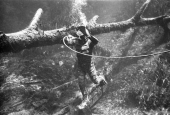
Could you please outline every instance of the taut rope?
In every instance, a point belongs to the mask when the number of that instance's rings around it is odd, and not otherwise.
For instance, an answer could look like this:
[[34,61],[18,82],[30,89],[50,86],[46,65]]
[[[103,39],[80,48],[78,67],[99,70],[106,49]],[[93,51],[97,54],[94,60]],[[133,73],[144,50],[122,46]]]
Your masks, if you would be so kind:
[[68,46],[65,42],[65,38],[63,38],[63,41],[64,45],[72,51],[76,53],[77,53],[87,56],[99,58],[113,59],[129,58],[133,58],[146,57],[156,55],[170,52],[170,50],[168,50],[160,52],[153,53],[144,55],[132,56],[117,56],[109,57],[103,56],[91,55],[82,53],[75,50]]
[[[129,58],[133,58],[146,57],[156,55],[165,53],[170,52],[170,50],[162,51],[163,52],[158,52],[150,54],[145,55],[131,56],[116,56],[112,57],[100,56],[85,54],[84,54],[75,50],[71,48],[66,44],[64,40],[66,38],[63,38],[63,41],[64,45],[72,51],[76,53],[77,53],[88,56],[92,57],[103,58],[110,59],[114,59]],[[52,88],[54,90],[64,86],[72,83],[77,81],[79,79],[74,79],[73,81],[67,82],[63,84],[56,87]]]

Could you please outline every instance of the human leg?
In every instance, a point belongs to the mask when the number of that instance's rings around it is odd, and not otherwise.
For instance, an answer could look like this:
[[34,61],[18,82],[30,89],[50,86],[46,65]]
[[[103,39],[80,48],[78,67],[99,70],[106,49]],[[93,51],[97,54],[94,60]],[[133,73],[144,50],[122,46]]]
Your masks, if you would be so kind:
[[100,75],[102,74],[98,75],[97,72],[97,70],[96,69],[93,61],[91,61],[91,62],[88,68],[89,68],[87,73],[88,73],[91,80],[94,84],[102,86],[106,84],[107,83],[105,78],[104,75]]
[[82,71],[78,64],[78,62],[76,62],[75,65],[75,71],[74,69],[75,75],[74,73],[75,76],[78,80],[78,86],[81,92],[83,97],[84,97],[85,93],[85,72]]

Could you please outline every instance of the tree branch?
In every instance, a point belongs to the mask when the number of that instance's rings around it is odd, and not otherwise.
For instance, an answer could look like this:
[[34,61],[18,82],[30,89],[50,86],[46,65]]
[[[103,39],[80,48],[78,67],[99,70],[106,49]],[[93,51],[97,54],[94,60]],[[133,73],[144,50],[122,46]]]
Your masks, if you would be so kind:
[[44,11],[40,8],[39,8],[36,13],[29,26],[31,28],[32,27],[33,28],[37,28],[38,26],[38,24],[40,20],[41,16],[43,12]]
[[[156,25],[161,26],[162,23],[166,22],[166,25],[170,22],[170,16],[158,16],[160,17],[148,18],[143,18],[141,19],[137,22],[135,22],[130,19],[127,19],[129,20],[114,23],[98,24],[97,24],[94,26],[89,27],[89,29],[91,32],[91,33],[95,35],[96,34],[107,33],[113,31],[118,31],[116,30],[124,31],[128,29],[129,28],[141,26]],[[166,21],[165,20],[166,18]]]
[[[40,20],[40,18],[43,12],[42,9],[38,9],[32,21],[29,26],[25,29],[15,33],[11,33],[7,34],[0,33],[0,53],[9,52],[18,52],[24,49],[28,49],[30,48],[44,46],[58,44],[62,44],[62,40],[64,36],[65,36],[69,33],[70,34],[75,34],[74,27],[64,28],[57,29],[45,31],[38,28],[38,24]],[[151,0],[147,0],[142,6],[139,11],[135,14],[135,16],[125,21],[117,22],[113,23],[97,24],[96,21],[97,17],[94,18],[93,21],[89,21],[93,23],[91,25],[89,22],[88,27],[89,31],[94,35],[98,34],[107,33],[113,31],[118,31],[116,30],[124,31],[129,28],[135,27],[138,26],[157,25],[164,27],[168,27],[168,25],[170,21],[170,16],[162,16],[151,18],[140,18],[138,19],[143,13],[147,7]],[[133,20],[135,17],[135,21]],[[137,20],[136,18],[137,16]]]
[[146,0],[146,1],[137,12],[133,17],[132,16],[133,21],[139,21],[141,18],[141,14],[142,16],[144,12],[148,6],[151,1],[152,0]]
[[90,26],[94,25],[93,26],[95,25],[97,20],[99,17],[100,16],[96,15],[89,21],[88,25]]

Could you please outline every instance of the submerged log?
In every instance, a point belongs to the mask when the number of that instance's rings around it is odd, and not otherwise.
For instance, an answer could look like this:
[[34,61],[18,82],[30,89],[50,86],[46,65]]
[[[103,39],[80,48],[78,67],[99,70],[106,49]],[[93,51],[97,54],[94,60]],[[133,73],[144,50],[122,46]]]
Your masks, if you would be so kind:
[[[44,31],[39,28],[39,21],[40,21],[43,11],[40,7],[37,11],[29,26],[25,29],[18,32],[12,33],[7,33],[0,32],[0,53],[9,52],[18,52],[24,50],[22,49],[27,49],[35,47],[45,46],[57,44],[63,44],[62,40],[64,36],[66,36],[69,32],[69,34],[73,34],[75,33],[74,29],[77,28],[72,26],[73,27],[63,28],[57,29]],[[96,23],[97,17],[96,15],[92,20],[90,20],[87,26],[90,32],[94,35],[111,32],[111,31],[115,31],[119,30],[120,31],[124,31],[129,28],[140,26],[154,25],[158,25],[162,27],[167,31],[167,29],[169,30],[168,26],[170,23],[170,16],[166,15],[157,17],[149,18],[142,18],[141,16],[147,7],[151,0],[147,0],[133,17],[129,19],[124,21],[111,23],[99,24]]]

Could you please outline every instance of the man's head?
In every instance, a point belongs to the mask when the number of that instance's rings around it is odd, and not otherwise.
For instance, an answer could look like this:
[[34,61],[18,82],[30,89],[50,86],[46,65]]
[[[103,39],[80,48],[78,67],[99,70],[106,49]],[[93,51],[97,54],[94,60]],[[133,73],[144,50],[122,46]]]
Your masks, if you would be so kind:
[[75,37],[71,35],[67,35],[69,36],[65,36],[64,39],[66,43],[66,44],[71,45],[75,45],[79,44],[79,38]]

